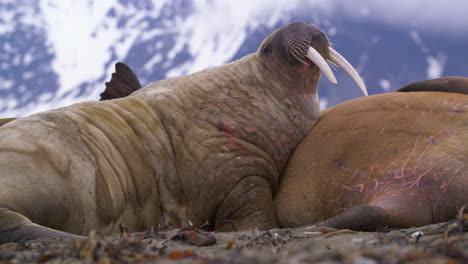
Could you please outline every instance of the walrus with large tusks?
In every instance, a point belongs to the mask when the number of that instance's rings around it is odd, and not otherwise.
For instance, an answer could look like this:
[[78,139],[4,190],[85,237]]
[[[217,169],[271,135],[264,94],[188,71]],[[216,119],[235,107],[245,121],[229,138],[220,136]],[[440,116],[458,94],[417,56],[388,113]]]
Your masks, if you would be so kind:
[[326,61],[327,59],[348,72],[364,92],[366,88],[352,66],[329,46],[328,40],[319,28],[309,23],[294,23],[276,31],[264,40],[257,52],[234,62],[186,76],[155,82],[123,98],[106,101],[81,103],[15,120],[0,128],[0,242],[15,241],[27,237],[84,235],[94,228],[105,234],[117,232],[119,224],[124,224],[131,230],[140,230],[159,224],[162,215],[166,224],[174,226],[201,225],[207,222],[212,229],[223,230],[279,227],[272,197],[291,152],[318,120],[319,112],[317,85],[321,71],[333,82],[337,82]]
[[[383,94],[352,100],[322,111],[319,121],[294,152],[281,179],[275,201],[280,224],[285,227],[298,226],[315,223],[336,228],[346,228],[358,230],[375,230],[382,227],[404,227],[419,226],[454,219],[458,210],[468,203],[468,95],[465,95],[468,90],[467,78],[457,77],[448,81],[455,81],[456,88],[444,85],[438,89],[433,84],[448,79],[420,81],[409,85],[403,91],[418,89],[419,92],[403,92]],[[430,92],[423,92],[425,86]]]

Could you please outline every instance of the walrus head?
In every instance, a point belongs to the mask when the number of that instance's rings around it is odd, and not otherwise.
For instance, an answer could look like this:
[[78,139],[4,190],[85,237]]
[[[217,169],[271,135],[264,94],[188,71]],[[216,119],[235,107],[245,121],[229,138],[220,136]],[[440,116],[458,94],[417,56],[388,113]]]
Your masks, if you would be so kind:
[[[341,68],[354,80],[365,95],[368,95],[365,85],[357,72],[347,60],[331,47],[327,38],[323,32],[315,25],[308,23],[297,22],[288,25],[274,32],[264,40],[257,53],[261,57],[267,61],[267,66],[274,67],[276,71],[282,70],[284,78],[293,82],[306,79],[307,83],[317,83],[320,75],[319,71],[323,72],[327,79],[333,83],[338,83],[332,71],[327,62],[327,60]],[[292,86],[301,89],[310,90],[309,86],[303,87],[297,84]]]

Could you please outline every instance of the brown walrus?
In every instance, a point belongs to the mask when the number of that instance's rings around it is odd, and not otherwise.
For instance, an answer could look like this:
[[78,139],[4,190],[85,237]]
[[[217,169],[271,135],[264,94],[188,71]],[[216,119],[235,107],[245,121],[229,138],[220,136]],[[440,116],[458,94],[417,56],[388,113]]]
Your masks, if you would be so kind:
[[438,90],[432,85],[441,81],[445,82],[447,78],[418,82],[408,85],[403,91],[423,90],[427,83],[429,92],[412,92],[383,94],[348,101],[321,112],[321,116],[316,125],[294,152],[282,177],[275,200],[277,207],[279,222],[286,226],[297,226],[315,223],[336,228],[346,228],[358,230],[375,230],[382,227],[402,227],[419,226],[454,219],[461,207],[468,204],[468,95],[468,79],[460,77],[452,78],[448,81],[455,81],[455,87],[445,86]]
[[186,76],[155,82],[123,98],[106,101],[81,103],[15,120],[0,128],[0,242],[17,241],[27,236],[33,238],[44,236],[73,236],[69,233],[86,234],[94,228],[105,234],[117,232],[119,224],[125,224],[132,231],[140,230],[159,224],[162,215],[167,224],[174,226],[200,226],[207,222],[212,229],[223,230],[278,227],[273,198],[281,174],[292,151],[317,121],[319,113],[317,84],[322,71],[331,82],[336,82],[326,58],[347,71],[364,92],[365,88],[360,78],[348,62],[330,47],[326,36],[316,26],[306,23],[293,23],[273,33],[264,40],[257,52],[234,62]]

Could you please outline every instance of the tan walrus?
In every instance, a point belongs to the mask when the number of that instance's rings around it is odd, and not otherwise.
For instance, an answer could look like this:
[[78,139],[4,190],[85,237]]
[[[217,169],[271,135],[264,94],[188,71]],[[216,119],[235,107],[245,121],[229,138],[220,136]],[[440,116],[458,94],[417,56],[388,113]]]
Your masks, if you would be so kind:
[[365,93],[364,84],[350,64],[330,47],[326,37],[315,25],[304,23],[293,23],[275,32],[265,39],[257,52],[234,62],[186,76],[153,83],[123,98],[100,102],[87,102],[18,119],[0,127],[0,242],[17,241],[25,237],[84,235],[94,228],[106,234],[117,231],[119,224],[124,224],[134,231],[158,225],[163,215],[166,223],[174,226],[201,225],[207,222],[212,229],[221,230],[260,228],[279,227],[272,197],[277,188],[279,178],[292,151],[317,121],[319,113],[317,85],[322,70],[330,81],[336,82],[326,59],[338,65],[351,75]]
[[[321,112],[321,116],[316,125],[294,152],[282,177],[275,200],[277,207],[279,222],[286,226],[297,226],[315,223],[337,228],[346,228],[358,230],[375,230],[382,227],[402,227],[419,226],[454,219],[459,209],[468,204],[468,94],[468,79],[460,77],[445,78],[416,82],[405,87],[402,91],[421,91],[415,92],[382,94],[348,101]],[[453,82],[454,86],[447,85],[447,81]],[[435,84],[444,84],[439,89]],[[433,92],[424,92],[424,87]]]

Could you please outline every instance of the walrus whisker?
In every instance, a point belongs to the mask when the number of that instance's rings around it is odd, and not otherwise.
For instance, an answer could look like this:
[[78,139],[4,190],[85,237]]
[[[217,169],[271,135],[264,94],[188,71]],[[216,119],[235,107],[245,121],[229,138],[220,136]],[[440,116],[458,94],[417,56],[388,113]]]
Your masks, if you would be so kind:
[[332,62],[336,65],[338,66],[346,72],[356,83],[362,91],[366,97],[368,94],[366,87],[364,83],[357,72],[351,64],[341,55],[336,51],[333,48],[329,47],[329,58],[328,60]]
[[303,64],[307,64],[304,59],[304,57],[301,52],[300,52],[296,46],[292,45],[290,47],[290,52],[293,56],[295,58],[300,62]]
[[307,58],[308,58],[322,71],[329,81],[335,84],[337,83],[337,81],[330,67],[326,61],[318,51],[311,46],[310,46],[307,53]]

